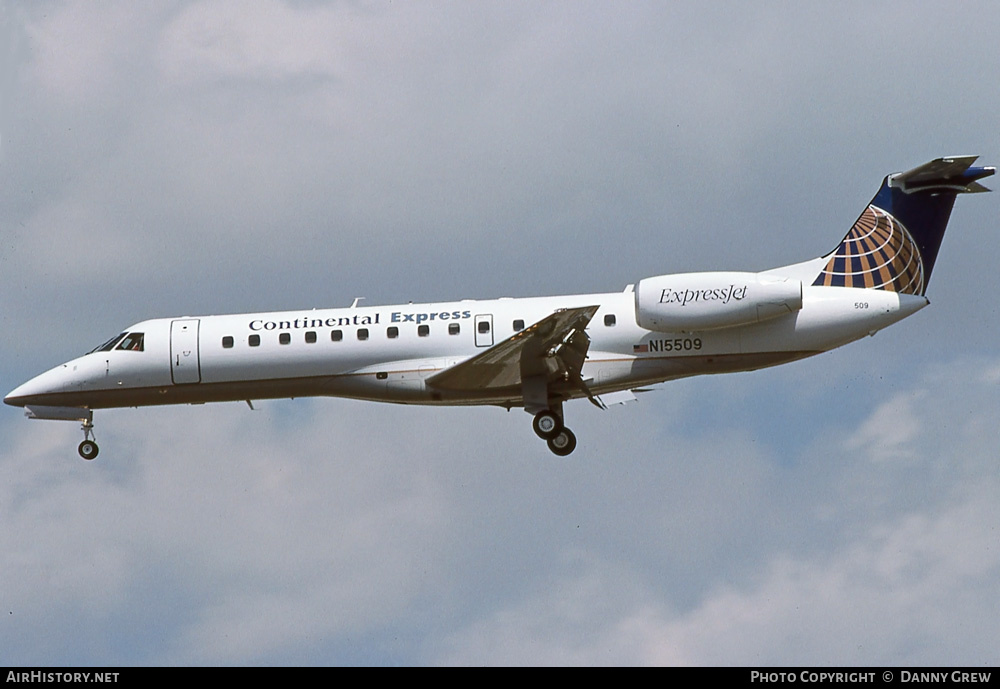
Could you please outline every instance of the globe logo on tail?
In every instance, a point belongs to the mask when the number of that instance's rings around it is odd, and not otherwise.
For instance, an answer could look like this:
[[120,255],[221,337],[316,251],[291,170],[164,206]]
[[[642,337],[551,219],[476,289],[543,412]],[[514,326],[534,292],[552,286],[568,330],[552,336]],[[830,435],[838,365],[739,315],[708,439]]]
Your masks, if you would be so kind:
[[923,265],[918,247],[905,227],[894,216],[870,204],[857,221],[836,251],[831,255],[827,264],[815,281],[813,286],[832,286],[874,289],[917,295],[924,295]]

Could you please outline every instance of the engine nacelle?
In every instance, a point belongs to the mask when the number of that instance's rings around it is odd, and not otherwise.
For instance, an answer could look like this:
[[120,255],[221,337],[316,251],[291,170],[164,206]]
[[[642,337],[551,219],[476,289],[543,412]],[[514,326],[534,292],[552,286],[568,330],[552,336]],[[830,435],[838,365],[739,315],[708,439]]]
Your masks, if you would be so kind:
[[661,332],[696,331],[747,325],[796,312],[802,308],[802,283],[798,280],[745,272],[713,272],[666,275],[642,279],[635,288],[636,318],[639,327]]

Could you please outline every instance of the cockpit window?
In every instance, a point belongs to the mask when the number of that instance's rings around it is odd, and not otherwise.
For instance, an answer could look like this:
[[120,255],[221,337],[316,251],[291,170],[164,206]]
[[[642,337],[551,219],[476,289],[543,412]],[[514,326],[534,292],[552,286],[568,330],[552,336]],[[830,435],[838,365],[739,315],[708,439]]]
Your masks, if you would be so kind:
[[133,333],[128,334],[115,349],[130,351],[144,351],[144,333]]
[[112,338],[101,345],[93,349],[88,353],[105,352],[112,350],[114,347],[127,333],[122,333]]

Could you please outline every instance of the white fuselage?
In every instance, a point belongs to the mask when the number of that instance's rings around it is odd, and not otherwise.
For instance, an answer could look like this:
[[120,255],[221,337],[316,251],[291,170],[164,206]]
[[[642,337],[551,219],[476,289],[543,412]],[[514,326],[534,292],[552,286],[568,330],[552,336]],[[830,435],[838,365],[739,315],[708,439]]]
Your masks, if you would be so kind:
[[803,286],[800,310],[757,323],[698,331],[661,332],[644,329],[637,324],[635,295],[630,287],[625,292],[555,297],[517,298],[146,320],[129,327],[126,332],[142,334],[142,351],[117,348],[92,352],[45,372],[11,392],[4,401],[20,406],[100,408],[324,395],[414,404],[492,404],[510,407],[524,404],[519,386],[486,390],[441,390],[426,384],[428,377],[472,358],[560,309],[599,306],[586,331],[591,344],[580,376],[595,396],[688,376],[755,369],[814,355],[871,334],[919,310],[928,303],[925,297],[878,290]]

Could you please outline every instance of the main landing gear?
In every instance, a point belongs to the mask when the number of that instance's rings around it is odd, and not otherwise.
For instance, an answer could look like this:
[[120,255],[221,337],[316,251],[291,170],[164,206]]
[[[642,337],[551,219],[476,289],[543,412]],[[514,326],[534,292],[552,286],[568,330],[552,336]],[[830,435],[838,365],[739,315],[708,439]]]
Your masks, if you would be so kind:
[[561,416],[552,410],[544,410],[535,414],[532,425],[534,432],[541,438],[545,440],[551,452],[559,456],[566,456],[572,453],[576,447],[577,441],[575,436],[570,429],[564,426]]
[[93,436],[93,421],[88,419],[83,421],[81,428],[84,432],[84,440],[78,445],[78,451],[81,457],[85,460],[92,460],[96,458],[99,452],[99,448]]

